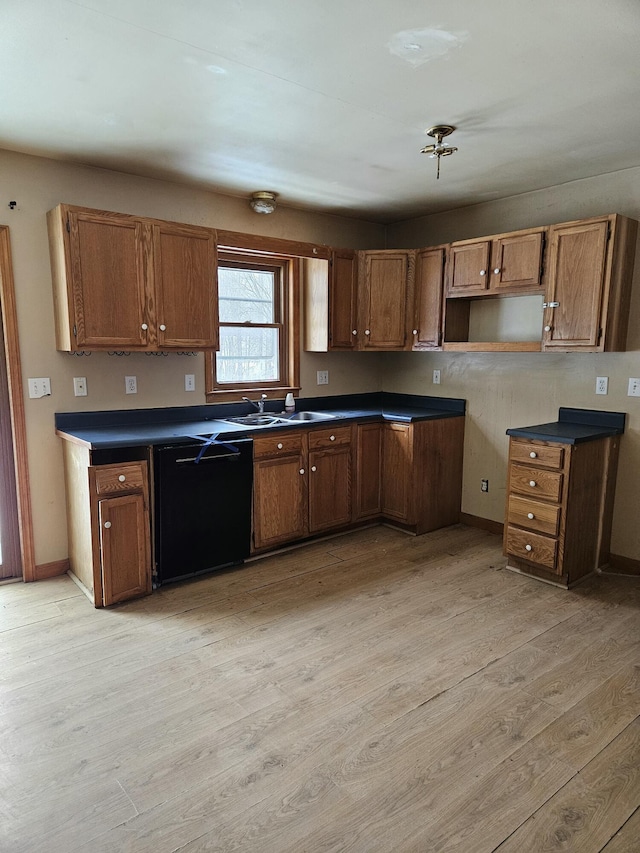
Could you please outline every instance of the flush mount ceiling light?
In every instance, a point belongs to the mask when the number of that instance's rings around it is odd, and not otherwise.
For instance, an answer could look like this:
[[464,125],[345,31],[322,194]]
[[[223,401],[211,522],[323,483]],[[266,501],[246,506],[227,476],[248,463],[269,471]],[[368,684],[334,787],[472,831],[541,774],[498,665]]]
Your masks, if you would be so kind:
[[451,146],[442,140],[456,129],[453,125],[435,125],[426,131],[426,134],[436,139],[436,143],[423,148],[420,153],[424,153],[429,154],[430,158],[437,158],[437,179],[439,179],[440,173],[440,158],[444,156],[449,156],[458,150],[457,147]]
[[261,214],[271,214],[276,208],[276,203],[277,193],[269,191],[257,191],[252,194],[249,203],[254,212]]

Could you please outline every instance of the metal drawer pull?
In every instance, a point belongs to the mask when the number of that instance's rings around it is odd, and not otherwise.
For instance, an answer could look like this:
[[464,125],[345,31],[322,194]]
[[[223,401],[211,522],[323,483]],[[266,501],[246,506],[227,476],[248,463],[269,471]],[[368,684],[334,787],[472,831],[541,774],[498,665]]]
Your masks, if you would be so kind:
[[221,459],[238,457],[240,453],[227,453],[225,454],[221,454],[214,456],[191,457],[185,458],[179,458],[175,460],[176,464],[186,463],[199,461],[200,463],[221,460]]
[[534,451],[531,451],[529,455],[530,455],[530,458],[537,458],[538,454]]
[[121,482],[125,482],[126,478],[125,475],[121,474],[120,476],[119,474],[118,480]]
[[532,546],[528,544],[525,546],[525,550],[529,552],[533,551],[532,550]]
[[529,512],[527,515],[527,517],[528,519],[533,520],[535,517],[533,513]]
[[536,487],[536,485],[537,485],[535,480],[530,480],[529,483],[530,487]]

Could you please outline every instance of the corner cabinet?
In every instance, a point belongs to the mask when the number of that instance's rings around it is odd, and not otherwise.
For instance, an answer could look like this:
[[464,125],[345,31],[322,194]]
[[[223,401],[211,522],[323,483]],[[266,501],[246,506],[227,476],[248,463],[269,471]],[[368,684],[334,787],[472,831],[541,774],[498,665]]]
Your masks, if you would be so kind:
[[97,608],[151,593],[152,585],[148,474],[148,461],[141,459],[105,464],[94,464],[91,451],[84,447],[65,441],[64,450],[68,521],[70,570],[74,578]]
[[111,350],[216,349],[218,344],[216,236],[212,229],[64,205],[60,205],[48,213],[49,240],[54,292],[57,348],[62,351]]
[[625,350],[638,222],[618,215],[603,217],[552,226],[549,231],[548,276],[542,348],[548,351],[556,350],[601,352],[606,351],[621,351]]

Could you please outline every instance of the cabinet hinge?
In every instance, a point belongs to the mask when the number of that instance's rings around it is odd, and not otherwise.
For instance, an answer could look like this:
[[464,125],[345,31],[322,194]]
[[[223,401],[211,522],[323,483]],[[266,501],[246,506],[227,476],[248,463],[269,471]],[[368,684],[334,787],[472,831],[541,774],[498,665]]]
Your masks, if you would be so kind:
[[71,229],[70,227],[70,223],[69,216],[66,221],[66,229],[69,234]]
[[599,345],[602,341],[603,335],[603,329],[601,328],[599,330],[598,339],[598,343]]
[[74,323],[73,329],[73,333],[74,337],[77,337],[77,327]]

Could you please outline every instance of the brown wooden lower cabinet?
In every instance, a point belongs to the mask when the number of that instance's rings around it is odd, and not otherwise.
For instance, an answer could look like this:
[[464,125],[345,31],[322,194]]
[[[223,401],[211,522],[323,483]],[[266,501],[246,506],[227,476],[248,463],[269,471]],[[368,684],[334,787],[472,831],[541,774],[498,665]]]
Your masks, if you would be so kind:
[[348,526],[352,519],[352,501],[351,497],[352,463],[351,426],[338,427],[272,434],[254,439],[254,491],[253,550],[257,552],[304,538],[309,535]]
[[145,459],[111,464],[93,464],[92,451],[65,440],[63,444],[66,482],[70,567],[72,574],[97,608],[151,593],[152,585],[149,507],[148,464]]
[[618,435],[576,444],[543,441],[511,437],[510,446],[504,549],[508,567],[568,587],[608,563],[619,440]]
[[355,490],[354,521],[379,518],[382,510],[381,495],[382,435],[383,424],[379,422],[357,424],[355,428]]

